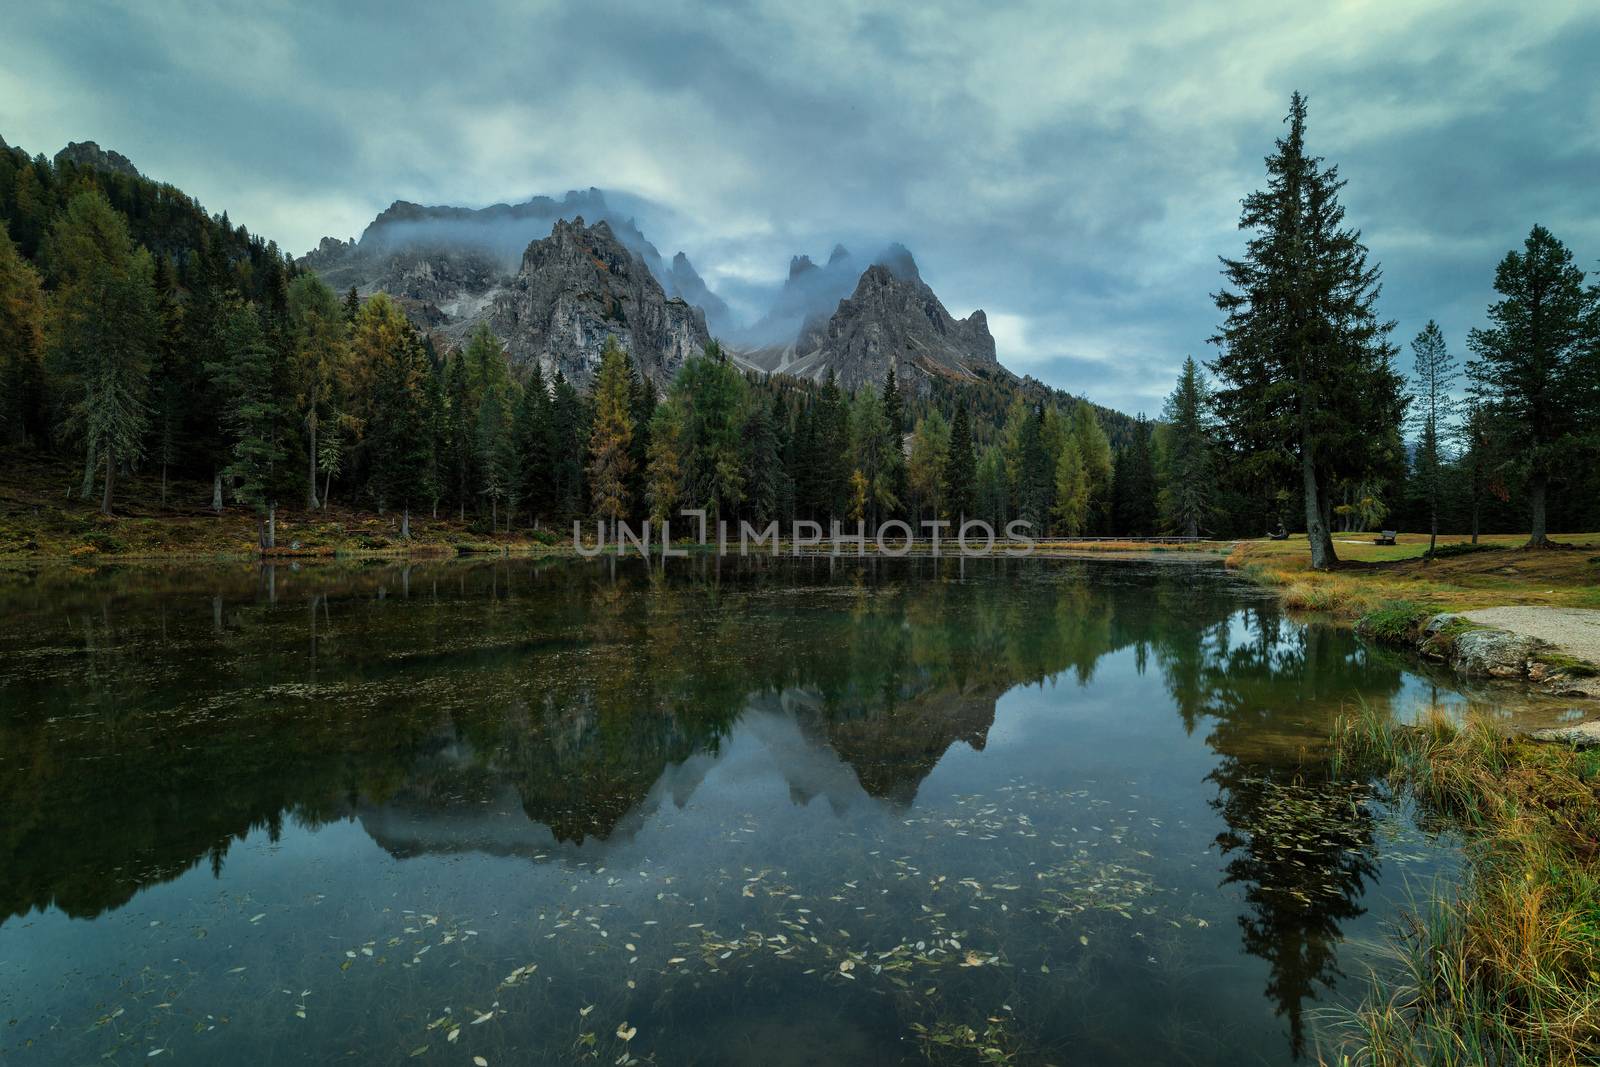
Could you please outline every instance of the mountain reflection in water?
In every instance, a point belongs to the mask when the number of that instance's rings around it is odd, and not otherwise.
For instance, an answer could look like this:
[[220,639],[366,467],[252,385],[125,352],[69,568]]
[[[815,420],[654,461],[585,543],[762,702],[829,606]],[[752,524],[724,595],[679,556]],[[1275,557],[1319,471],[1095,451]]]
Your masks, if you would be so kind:
[[[675,813],[736,807],[739,790],[780,781],[793,807],[826,813],[843,836],[937,810],[919,794],[942,765],[952,782],[1144,793],[1161,834],[1201,826],[1213,848],[1183,859],[1186,894],[1233,913],[1238,947],[1266,964],[1265,993],[1288,1039],[1229,1038],[1294,1058],[1307,1050],[1306,1008],[1341,983],[1340,947],[1382,870],[1380,809],[1364,789],[1327,782],[1319,754],[1334,716],[1362,701],[1401,707],[1418,686],[1416,677],[1336,629],[1294,622],[1211,564],[1046,560],[696,560],[654,571],[640,564],[510,561],[106,570],[6,575],[0,596],[0,945],[27,959],[26,917],[53,909],[80,919],[113,914],[143,891],[204,867],[221,880],[239,843],[349,824],[402,864],[420,856],[496,857],[600,869]],[[1114,1059],[1091,1029],[1037,1033],[1044,1046],[1068,1041],[1091,1059]],[[1137,990],[1145,947],[1103,964]],[[1063,975],[1049,994],[1079,1005],[1084,992]],[[1174,1021],[1173,1045],[1199,1040]],[[1064,815],[1054,833],[1087,832]],[[983,753],[970,768],[955,752]],[[829,863],[825,844],[806,861]]]

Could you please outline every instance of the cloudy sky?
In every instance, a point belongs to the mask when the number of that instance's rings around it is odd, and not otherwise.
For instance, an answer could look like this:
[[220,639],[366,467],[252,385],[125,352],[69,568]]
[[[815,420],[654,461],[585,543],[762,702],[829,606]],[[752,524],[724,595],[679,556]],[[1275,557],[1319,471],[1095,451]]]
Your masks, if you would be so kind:
[[780,281],[794,252],[823,258],[836,240],[866,251],[897,239],[914,250],[925,277],[956,315],[984,307],[1006,366],[1128,411],[1157,411],[1185,354],[1208,355],[1218,255],[1238,251],[1237,201],[1257,183],[1293,88],[1309,94],[1311,148],[1342,167],[1349,215],[1386,271],[1384,307],[1405,342],[1432,316],[1459,352],[1490,298],[1493,264],[1538,221],[1552,228],[1591,270],[1600,258],[1600,6],[1581,3],[942,4],[865,5],[833,2],[583,4],[215,3],[169,1],[153,4],[44,3],[15,7],[0,38],[0,137],[50,155],[70,140],[95,140],[297,253],[325,234],[354,237],[392,199],[476,206],[593,185],[642,198],[641,226],[665,254],[684,249],[712,285],[739,302]]

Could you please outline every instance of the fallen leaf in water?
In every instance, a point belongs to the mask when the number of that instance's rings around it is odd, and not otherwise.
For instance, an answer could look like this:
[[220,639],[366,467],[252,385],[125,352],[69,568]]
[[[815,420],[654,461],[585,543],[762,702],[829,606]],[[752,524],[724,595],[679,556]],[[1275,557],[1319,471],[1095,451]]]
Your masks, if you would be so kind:
[[580,1009],[580,1017],[586,1017],[594,1010],[595,1006],[591,1004]]
[[637,1027],[630,1027],[625,1021],[618,1026],[616,1033],[617,1037],[626,1042],[631,1040],[637,1034]]
[[482,1056],[475,1055],[473,1058],[474,1067],[488,1067],[488,1061]]

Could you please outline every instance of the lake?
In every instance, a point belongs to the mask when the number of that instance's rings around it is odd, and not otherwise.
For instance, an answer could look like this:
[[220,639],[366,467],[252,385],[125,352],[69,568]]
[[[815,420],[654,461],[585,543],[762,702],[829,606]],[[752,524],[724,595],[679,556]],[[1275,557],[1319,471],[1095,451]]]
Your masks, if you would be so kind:
[[22,570],[0,574],[0,1053],[5,1063],[842,1063],[1279,1064],[1314,1058],[1328,1008],[1358,1000],[1392,919],[1460,862],[1456,841],[1429,835],[1367,786],[1331,781],[1319,750],[1336,717],[1366,702],[1405,717],[1427,702],[1463,699],[1336,627],[1298,621],[1215,563],[1075,560],[719,560],[699,556],[653,571],[641,562],[505,560]]

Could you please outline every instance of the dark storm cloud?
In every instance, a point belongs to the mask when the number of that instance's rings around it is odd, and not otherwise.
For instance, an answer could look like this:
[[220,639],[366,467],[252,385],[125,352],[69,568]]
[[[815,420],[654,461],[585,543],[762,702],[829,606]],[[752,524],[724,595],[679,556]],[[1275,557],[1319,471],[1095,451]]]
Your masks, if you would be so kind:
[[95,139],[297,252],[324,235],[353,236],[392,199],[474,206],[597,185],[635,212],[646,235],[667,255],[681,248],[736,307],[752,313],[798,251],[824,258],[836,241],[862,253],[896,240],[913,248],[924,276],[958,316],[984,306],[1008,366],[1127,410],[1157,411],[1184,354],[1207,355],[1218,255],[1238,252],[1237,201],[1256,185],[1292,88],[1311,95],[1311,147],[1342,167],[1350,216],[1385,269],[1384,309],[1402,343],[1435,316],[1459,353],[1488,300],[1494,263],[1539,220],[1569,242],[1587,267],[1600,257],[1592,175],[1600,172],[1600,113],[1591,57],[1600,51],[1600,18],[1576,7],[1343,4],[1290,12],[1275,4],[1114,6],[922,4],[901,9],[826,3],[400,5],[192,4],[35,6],[9,15],[0,47],[0,136],[48,154],[70,139]]

